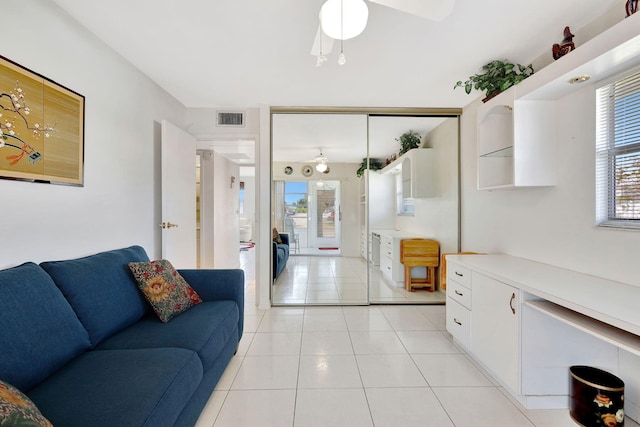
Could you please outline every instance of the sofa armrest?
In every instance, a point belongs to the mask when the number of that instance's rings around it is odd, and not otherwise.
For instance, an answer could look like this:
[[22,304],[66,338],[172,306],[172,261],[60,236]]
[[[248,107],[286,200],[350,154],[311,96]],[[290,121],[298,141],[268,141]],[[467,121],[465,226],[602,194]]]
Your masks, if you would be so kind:
[[239,311],[239,323],[238,327],[239,335],[238,339],[242,338],[244,319],[244,271],[240,269],[182,269],[178,271],[192,288],[193,288],[204,301],[232,300],[237,303]]
[[283,244],[289,245],[289,233],[281,233],[279,234]]

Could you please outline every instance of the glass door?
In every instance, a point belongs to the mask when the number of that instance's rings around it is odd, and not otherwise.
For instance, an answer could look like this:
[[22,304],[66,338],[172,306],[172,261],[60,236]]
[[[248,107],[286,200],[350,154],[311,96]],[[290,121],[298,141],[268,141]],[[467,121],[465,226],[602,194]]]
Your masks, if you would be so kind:
[[340,254],[341,238],[340,181],[313,181],[309,183],[311,188],[310,197],[310,236],[311,236],[309,248],[327,252],[336,255]]

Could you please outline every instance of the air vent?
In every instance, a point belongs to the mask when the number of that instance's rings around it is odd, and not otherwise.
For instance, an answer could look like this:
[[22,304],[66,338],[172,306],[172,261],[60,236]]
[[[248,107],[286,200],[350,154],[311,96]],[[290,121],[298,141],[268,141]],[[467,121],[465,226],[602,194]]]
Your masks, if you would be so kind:
[[238,127],[245,127],[245,116],[244,118],[245,113],[236,111],[237,112],[225,111],[226,112],[219,111],[217,114],[217,126]]

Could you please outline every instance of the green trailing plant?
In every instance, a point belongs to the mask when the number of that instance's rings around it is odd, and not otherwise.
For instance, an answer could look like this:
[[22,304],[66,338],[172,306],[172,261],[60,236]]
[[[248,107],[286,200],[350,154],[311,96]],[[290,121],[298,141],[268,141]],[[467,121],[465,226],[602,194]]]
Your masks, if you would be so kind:
[[373,171],[382,169],[384,166],[379,160],[370,158],[363,158],[363,159],[356,173],[359,178],[363,175],[365,170],[368,169]]
[[421,142],[420,135],[416,132],[409,130],[401,135],[400,137],[395,139],[400,143],[401,149],[400,147],[399,156],[401,156],[411,149],[418,148]]
[[533,66],[530,64],[526,66],[519,64],[514,64],[504,61],[495,60],[483,66],[480,73],[470,76],[465,82],[459,81],[454,85],[454,89],[460,87],[464,87],[466,93],[470,94],[473,89],[484,91],[487,98],[494,96],[512,86],[516,85],[534,73]]

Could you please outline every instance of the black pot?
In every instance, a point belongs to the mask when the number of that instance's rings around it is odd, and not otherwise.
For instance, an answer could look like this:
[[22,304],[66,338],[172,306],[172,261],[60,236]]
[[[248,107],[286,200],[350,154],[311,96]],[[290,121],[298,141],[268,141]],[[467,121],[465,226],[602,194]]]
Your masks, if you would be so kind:
[[587,366],[571,366],[569,369],[571,378],[570,391],[570,415],[575,422],[582,426],[589,427],[620,427],[624,426],[624,382],[616,376],[600,369]]

